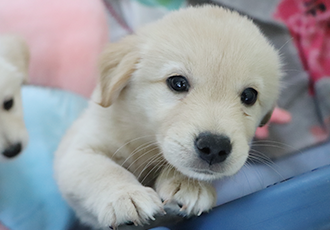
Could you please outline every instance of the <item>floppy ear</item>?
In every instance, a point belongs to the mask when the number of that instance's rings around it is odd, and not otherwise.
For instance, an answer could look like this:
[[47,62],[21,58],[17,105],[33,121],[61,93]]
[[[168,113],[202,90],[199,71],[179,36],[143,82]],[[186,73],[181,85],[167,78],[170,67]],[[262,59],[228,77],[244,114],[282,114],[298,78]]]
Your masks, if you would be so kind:
[[110,44],[107,46],[101,57],[100,64],[100,77],[101,99],[100,105],[104,107],[109,107],[118,97],[120,93],[128,83],[131,75],[135,70],[135,66],[138,60],[138,54],[136,46],[137,40],[136,35],[130,35],[119,42]]
[[274,108],[270,110],[263,118],[259,125],[259,127],[263,127],[266,123],[267,124],[270,119],[273,112]]
[[25,84],[27,81],[28,72],[29,66],[29,56],[30,58],[28,47],[25,41],[21,38],[17,36],[13,35],[5,35],[0,37],[0,56],[1,56],[11,64],[17,68],[20,72],[24,74],[24,78],[23,80]]

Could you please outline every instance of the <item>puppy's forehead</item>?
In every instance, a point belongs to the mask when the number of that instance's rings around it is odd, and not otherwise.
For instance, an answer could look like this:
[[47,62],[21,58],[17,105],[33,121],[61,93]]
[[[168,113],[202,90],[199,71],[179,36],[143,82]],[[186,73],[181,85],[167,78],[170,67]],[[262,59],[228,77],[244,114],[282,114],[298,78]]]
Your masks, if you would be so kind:
[[149,61],[150,65],[158,69],[168,68],[172,63],[174,69],[180,68],[189,72],[194,76],[203,77],[211,77],[234,78],[238,80],[248,81],[249,76],[253,76],[256,80],[259,76],[268,77],[274,77],[278,72],[279,62],[277,54],[273,48],[264,37],[256,26],[248,19],[236,13],[216,7],[205,7],[203,8],[193,8],[183,11],[179,11],[148,27],[140,32],[140,34],[145,42],[142,46],[142,57]]

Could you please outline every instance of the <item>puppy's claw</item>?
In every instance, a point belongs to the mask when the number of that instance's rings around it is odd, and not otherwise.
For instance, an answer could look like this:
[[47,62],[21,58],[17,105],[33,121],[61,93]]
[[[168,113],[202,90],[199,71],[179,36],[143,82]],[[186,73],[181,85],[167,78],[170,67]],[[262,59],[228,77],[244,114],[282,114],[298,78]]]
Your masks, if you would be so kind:
[[159,214],[166,215],[167,214],[165,210],[164,209],[163,207],[161,210],[161,213]]
[[178,215],[184,218],[187,217],[187,213],[185,212],[179,212]]
[[169,199],[165,200],[161,203],[164,205],[166,205],[169,201]]
[[182,205],[179,211],[181,212],[187,210],[188,207],[186,205]]
[[203,212],[204,211],[200,210],[197,215],[198,216],[200,216]]

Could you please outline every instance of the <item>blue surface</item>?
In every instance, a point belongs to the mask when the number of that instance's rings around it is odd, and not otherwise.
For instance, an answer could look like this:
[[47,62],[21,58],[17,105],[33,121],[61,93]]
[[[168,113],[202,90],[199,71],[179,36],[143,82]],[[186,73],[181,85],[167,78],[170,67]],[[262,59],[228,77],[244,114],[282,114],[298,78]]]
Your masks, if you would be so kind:
[[205,215],[192,219],[172,228],[174,230],[214,230],[218,229],[225,230],[284,230],[326,230],[330,229],[330,166],[326,166],[301,175],[269,187],[258,192],[228,203],[216,208],[211,212]]
[[66,130],[86,106],[87,104],[86,100],[78,96],[61,90],[49,89],[28,86],[23,88],[22,92],[25,122],[29,133],[29,144],[23,153],[17,158],[11,161],[2,162],[0,166],[0,220],[4,225],[13,230],[56,230],[67,229],[74,219],[72,211],[61,197],[56,184],[53,178],[53,155],[61,138]]
[[213,183],[217,191],[217,206],[261,190],[264,189],[270,185],[288,178],[294,177],[312,170],[316,168],[319,168],[330,164],[330,141],[321,145],[311,147],[311,148],[299,151],[294,154],[271,162],[264,160],[264,163],[254,164],[245,164],[244,166],[236,175],[218,180]]

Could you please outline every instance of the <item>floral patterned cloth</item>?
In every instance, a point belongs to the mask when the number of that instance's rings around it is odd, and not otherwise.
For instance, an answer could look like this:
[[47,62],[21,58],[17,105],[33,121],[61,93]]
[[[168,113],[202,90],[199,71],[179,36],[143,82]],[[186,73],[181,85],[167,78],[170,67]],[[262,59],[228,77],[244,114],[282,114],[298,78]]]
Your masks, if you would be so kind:
[[317,111],[318,110],[321,122],[321,126],[316,125],[311,127],[310,132],[319,141],[325,140],[329,137],[330,115],[330,31],[330,1],[326,0],[283,0],[279,5],[274,15],[278,19],[284,22],[288,28],[293,38],[295,45],[299,52],[300,59],[302,62],[305,70],[308,71],[310,79],[309,84],[310,93],[316,98]]
[[277,18],[285,23],[289,30],[294,40],[294,42],[299,52],[300,57],[305,69],[309,72],[311,81],[311,90],[314,91],[314,83],[325,77],[330,77],[330,1],[326,0],[283,0],[279,5],[274,15]]

